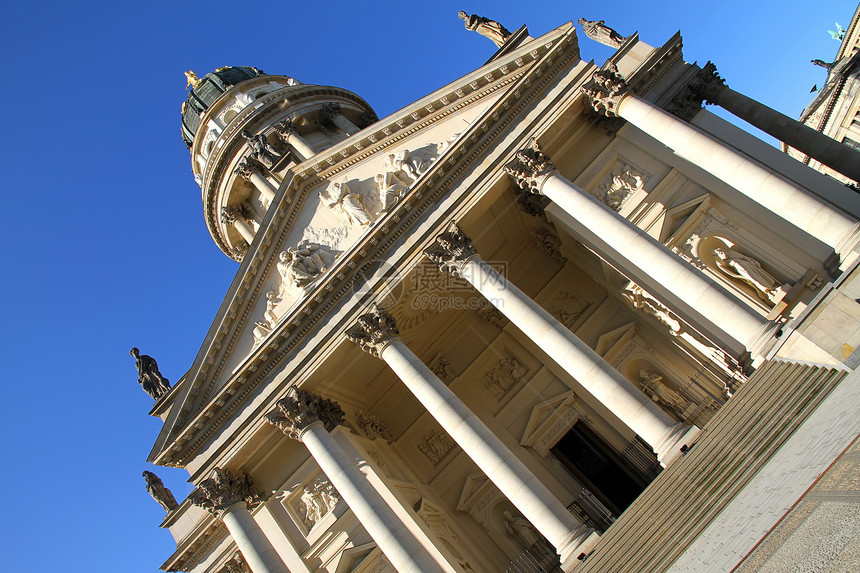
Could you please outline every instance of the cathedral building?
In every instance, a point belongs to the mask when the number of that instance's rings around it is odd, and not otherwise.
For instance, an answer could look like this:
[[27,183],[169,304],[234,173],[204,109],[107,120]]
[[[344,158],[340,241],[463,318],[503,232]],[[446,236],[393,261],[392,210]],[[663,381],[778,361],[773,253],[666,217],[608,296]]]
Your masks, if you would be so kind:
[[[499,46],[488,63],[383,119],[357,94],[247,67],[220,68],[201,77],[191,73],[181,121],[209,232],[221,251],[240,265],[189,372],[168,390],[138,357],[156,400],[152,413],[164,422],[147,461],[187,470],[196,489],[177,503],[152,473],[148,489],[167,511],[163,524],[177,542],[161,569],[201,573],[550,572],[755,571],[822,551],[827,564],[842,559],[846,539],[806,525],[812,520],[858,526],[857,504],[830,492],[850,491],[860,453],[852,444],[860,431],[858,383],[860,196],[701,107],[707,101],[724,107],[856,182],[860,153],[729,88],[712,65],[685,63],[680,33],[657,47],[596,22],[568,23],[536,39],[483,17],[460,13],[467,27]],[[615,53],[601,66],[580,59],[579,42],[609,44]]]

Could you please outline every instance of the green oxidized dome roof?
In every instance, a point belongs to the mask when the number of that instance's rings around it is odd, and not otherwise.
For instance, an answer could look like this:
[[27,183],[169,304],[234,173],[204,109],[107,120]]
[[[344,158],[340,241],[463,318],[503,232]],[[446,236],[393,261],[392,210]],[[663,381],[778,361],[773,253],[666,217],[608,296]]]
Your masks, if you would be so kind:
[[198,80],[194,81],[189,78],[193,85],[182,107],[182,136],[186,146],[190,149],[202,115],[225,92],[232,86],[253,78],[266,74],[257,68],[251,67],[222,67]]

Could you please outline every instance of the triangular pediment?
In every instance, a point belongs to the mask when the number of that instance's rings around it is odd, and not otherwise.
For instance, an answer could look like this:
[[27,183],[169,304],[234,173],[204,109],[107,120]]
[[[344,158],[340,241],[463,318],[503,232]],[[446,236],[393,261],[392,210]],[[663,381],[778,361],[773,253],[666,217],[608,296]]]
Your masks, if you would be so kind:
[[660,241],[671,248],[675,244],[674,239],[680,236],[686,236],[685,232],[694,222],[699,220],[699,214],[706,212],[710,206],[710,195],[706,193],[695,198],[673,207],[667,210],[660,233]]
[[[277,365],[280,386],[289,383],[283,368],[284,357],[295,356],[295,352],[315,329],[340,327],[341,317],[329,316],[336,302],[355,293],[350,277],[365,270],[365,258],[390,245],[389,235],[408,236],[407,228],[429,204],[425,199],[427,193],[445,193],[451,180],[445,175],[481,159],[473,148],[487,149],[481,138],[499,137],[490,127],[522,109],[510,104],[545,89],[540,83],[525,79],[559,72],[580,63],[573,30],[568,24],[543,37],[539,46],[532,42],[456,81],[295,167],[293,177],[284,181],[271,204],[183,384],[177,391],[149,460],[159,464],[183,466],[230,421],[235,419],[253,400],[260,407],[259,393],[278,390],[271,383]],[[378,163],[389,155],[406,148],[429,154],[422,158],[431,164],[398,203],[369,226],[347,232],[340,245],[331,244],[338,257],[319,281],[314,282],[286,309],[279,308],[279,324],[256,345],[252,332],[264,318],[268,294],[281,282],[277,266],[280,252],[306,237],[322,243],[333,236],[335,225],[314,225],[315,218],[331,208],[321,203],[320,188],[346,180],[367,194],[373,190],[373,177],[384,169]],[[318,229],[311,237],[304,235],[309,228]],[[539,71],[532,64],[543,64]]]
[[622,349],[626,347],[636,333],[636,324],[632,322],[604,334],[599,337],[596,347],[596,352],[611,363],[613,359]]

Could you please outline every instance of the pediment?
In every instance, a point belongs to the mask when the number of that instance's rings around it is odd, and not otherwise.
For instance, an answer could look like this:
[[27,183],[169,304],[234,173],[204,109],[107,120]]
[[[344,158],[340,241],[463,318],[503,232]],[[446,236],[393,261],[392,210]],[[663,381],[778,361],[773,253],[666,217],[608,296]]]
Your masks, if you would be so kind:
[[698,220],[698,214],[706,212],[710,206],[709,194],[705,193],[695,198],[673,207],[667,210],[660,233],[660,241],[667,245],[671,248],[674,244],[674,239],[682,235],[692,221]]
[[573,391],[568,391],[541,403],[534,407],[530,416],[521,440],[521,445],[532,448],[545,457],[550,449],[558,440],[574,424],[580,413],[575,409],[576,396]]
[[[226,423],[236,418],[251,398],[269,387],[276,367],[282,371],[285,357],[291,357],[313,329],[338,324],[328,314],[337,302],[355,294],[353,276],[368,269],[374,253],[389,248],[395,238],[408,235],[407,228],[425,210],[452,188],[452,174],[481,159],[480,150],[487,148],[485,140],[504,132],[489,127],[522,109],[510,103],[540,96],[545,85],[527,79],[540,76],[542,80],[580,63],[573,30],[568,25],[550,34],[552,42],[530,43],[366,129],[296,168],[296,173],[280,187],[235,278],[176,399],[149,459],[159,464],[184,466]],[[324,196],[335,183],[344,183],[364,196],[374,194],[374,176],[382,171],[386,157],[407,149],[429,164],[400,201],[383,214],[380,210],[372,213],[376,218],[367,226],[356,220],[347,222],[349,229],[342,233],[344,214],[333,211]],[[292,299],[277,302],[278,326],[255,346],[253,333],[256,323],[265,318],[267,294],[280,286],[279,253],[305,239],[329,246],[336,257],[330,268]],[[459,91],[464,95],[451,98],[448,107],[431,103]],[[366,138],[377,129],[388,133],[374,143]],[[336,153],[330,165],[323,157]],[[545,63],[538,71],[531,63]]]
[[633,338],[636,333],[636,324],[632,322],[610,331],[600,336],[595,349],[598,354],[611,363],[617,354],[626,347]]

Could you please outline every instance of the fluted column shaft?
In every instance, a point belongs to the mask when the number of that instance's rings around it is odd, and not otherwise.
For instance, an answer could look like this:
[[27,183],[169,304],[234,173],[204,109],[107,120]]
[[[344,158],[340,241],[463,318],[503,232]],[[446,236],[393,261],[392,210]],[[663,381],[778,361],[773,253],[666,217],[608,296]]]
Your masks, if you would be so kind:
[[380,356],[439,424],[511,502],[557,550],[563,562],[571,556],[579,553],[581,545],[592,532],[580,523],[575,518],[523,463],[399,338],[394,338],[380,351]]

